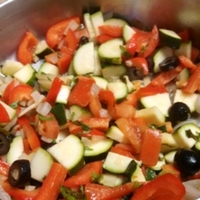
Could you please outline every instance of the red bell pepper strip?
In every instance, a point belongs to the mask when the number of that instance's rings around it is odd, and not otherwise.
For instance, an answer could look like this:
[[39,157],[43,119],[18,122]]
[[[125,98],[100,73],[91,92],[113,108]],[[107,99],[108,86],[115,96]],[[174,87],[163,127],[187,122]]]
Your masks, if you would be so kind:
[[100,175],[102,172],[102,167],[103,163],[100,161],[94,161],[96,162],[92,162],[85,165],[77,174],[70,177],[65,180],[63,184],[65,186],[71,188],[83,185],[85,185],[92,182],[93,175]]
[[196,65],[190,60],[192,59],[190,59],[185,56],[181,55],[182,56],[179,56],[180,63],[184,66],[192,71],[194,71],[196,69]]
[[140,154],[140,160],[145,164],[143,165],[149,166],[153,166],[157,163],[160,151],[161,143],[161,135],[159,130],[155,129],[153,129],[147,128],[145,132],[142,135],[142,142]]
[[12,89],[8,98],[8,102],[9,106],[10,104],[25,100],[26,101],[27,101],[32,99],[31,94],[33,92],[33,88],[30,86],[26,84],[20,84],[18,85]]
[[200,84],[200,64],[198,64],[197,67],[189,78],[186,87],[185,85],[182,89],[184,92],[192,94],[193,93],[197,90]]
[[[17,124],[19,124],[21,128],[22,128],[24,132],[28,143],[30,148],[33,150],[34,150],[41,146],[41,143],[38,135],[32,126],[31,126],[29,118],[26,116],[25,115],[21,116],[21,117],[17,119]],[[24,144],[27,145],[25,141],[24,139]],[[26,146],[27,148],[27,150],[29,150],[28,146]]]
[[167,84],[176,78],[179,73],[185,68],[183,65],[180,65],[175,68],[166,72],[162,72],[153,79],[150,84],[155,85],[153,86],[165,85]]
[[155,197],[155,199],[167,199],[166,197],[171,200],[177,200],[183,198],[185,194],[185,188],[179,178],[169,173],[161,176],[159,176],[138,189],[136,191],[133,195],[131,199],[132,200],[147,200]]
[[2,106],[3,101],[2,104],[0,99],[0,114],[1,112],[0,117],[0,123],[7,123],[11,121],[11,120],[7,111],[3,105]]
[[23,36],[21,41],[18,47],[17,52],[17,58],[21,63],[25,65],[26,64],[31,63],[33,59],[33,53],[34,49],[36,46],[38,42],[38,39],[34,36],[32,32],[28,31],[27,31],[24,36]]
[[110,151],[111,152],[113,152],[124,156],[129,157],[133,159],[135,159],[135,158],[131,152],[122,148],[115,146],[111,148]]
[[119,26],[106,25],[102,25],[98,27],[101,33],[107,34],[108,35],[112,37],[120,37],[118,38],[122,37],[122,31],[123,27]]
[[40,117],[38,114],[36,117],[36,122],[37,126],[38,134],[47,138],[54,139],[56,139],[59,133],[60,128],[58,122],[55,117],[52,113],[47,113],[49,114],[41,118]]
[[69,106],[74,105],[78,105],[82,107],[86,107],[89,104],[91,95],[91,88],[94,83],[95,83],[94,79],[86,77],[80,76],[79,76],[76,84],[72,89],[69,96],[68,100],[68,104]]
[[142,139],[141,132],[138,125],[135,123],[133,119],[127,118],[121,118],[117,119],[115,123],[116,123],[118,127],[129,140],[135,153],[139,153],[141,149],[141,143]]
[[52,83],[52,85],[49,91],[48,92],[46,99],[47,102],[53,105],[55,102],[57,96],[63,83],[63,81],[57,77],[56,76]]
[[113,93],[109,90],[105,90],[101,89],[99,92],[99,94],[98,94],[100,102],[107,105],[108,106],[114,106],[115,104],[115,98]]
[[131,193],[135,190],[136,190],[139,185],[140,184],[131,183],[133,182],[129,182],[127,183],[119,186],[113,187],[109,187],[93,183],[90,183],[85,186],[85,193],[88,200],[112,200],[124,197],[125,196],[130,194]]
[[103,33],[97,36],[97,42],[100,44],[104,43],[110,40],[116,38],[109,35]]
[[70,18],[57,23],[50,27],[47,31],[46,36],[46,40],[48,45],[53,48],[58,44],[63,37],[63,33],[64,31],[70,23],[73,20],[78,23],[80,23],[80,18],[77,16]]
[[7,192],[13,199],[20,200],[35,200],[35,198],[39,191],[39,188],[35,189],[36,190],[29,191],[22,189],[16,188],[11,186],[7,180],[2,184],[2,186],[6,193]]
[[91,95],[90,97],[89,108],[92,114],[96,117],[100,117],[100,111],[102,108],[99,98],[97,95]]
[[57,200],[60,191],[60,187],[63,183],[66,177],[67,173],[67,169],[59,163],[54,162],[50,170],[50,171],[46,177],[38,193],[34,199],[35,200]]

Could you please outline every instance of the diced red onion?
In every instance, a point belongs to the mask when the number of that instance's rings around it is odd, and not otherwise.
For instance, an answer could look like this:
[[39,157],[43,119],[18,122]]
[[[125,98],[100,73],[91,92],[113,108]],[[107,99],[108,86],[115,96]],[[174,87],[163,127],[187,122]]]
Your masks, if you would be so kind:
[[92,141],[93,142],[97,142],[105,139],[105,136],[97,135],[92,135],[91,139]]
[[11,198],[9,194],[5,192],[3,188],[0,186],[0,199],[3,200],[11,200]]
[[194,199],[192,200],[196,199],[196,200],[200,198],[200,180],[198,179],[194,180],[191,180],[184,182],[183,183],[185,187],[186,191],[186,196],[185,194],[184,200],[190,200]]
[[63,33],[65,36],[67,34],[69,29],[72,29],[70,30],[75,31],[78,27],[79,29],[79,25],[75,20],[71,20],[69,24],[66,28]]
[[51,143],[52,141],[52,139],[42,136],[41,139],[43,141],[47,143]]
[[92,83],[91,90],[91,94],[94,95],[98,95],[100,90],[100,88],[95,82],[93,85]]
[[110,116],[107,110],[105,109],[101,109],[100,112],[100,117],[110,117]]
[[15,125],[17,121],[17,117],[15,117],[11,120],[12,121],[7,124],[6,125],[4,128],[7,132],[8,131]]
[[37,105],[36,112],[44,116],[46,116],[50,111],[52,107],[48,102],[41,102],[38,106]]

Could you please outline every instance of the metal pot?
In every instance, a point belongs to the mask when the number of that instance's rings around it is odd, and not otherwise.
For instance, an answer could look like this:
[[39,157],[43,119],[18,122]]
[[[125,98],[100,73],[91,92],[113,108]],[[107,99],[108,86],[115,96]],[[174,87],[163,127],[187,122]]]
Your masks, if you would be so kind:
[[100,9],[105,13],[113,12],[115,16],[124,18],[130,22],[130,24],[140,28],[143,27],[150,29],[155,24],[161,27],[172,29],[177,31],[181,31],[185,28],[191,28],[193,35],[194,44],[198,47],[200,47],[200,40],[198,39],[200,35],[200,4],[198,0],[194,0],[190,1],[186,0],[175,0],[171,1],[167,0],[116,0],[61,0],[0,0],[0,37],[1,41],[0,50],[0,62],[1,62],[13,54],[17,47],[19,40],[25,31],[29,29],[40,38],[44,37],[47,29],[53,24],[63,19],[77,14],[81,16],[85,12],[94,12]]

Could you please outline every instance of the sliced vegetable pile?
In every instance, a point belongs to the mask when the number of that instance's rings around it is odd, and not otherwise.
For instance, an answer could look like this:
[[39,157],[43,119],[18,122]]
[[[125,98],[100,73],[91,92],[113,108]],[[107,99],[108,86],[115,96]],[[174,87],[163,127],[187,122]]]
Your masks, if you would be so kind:
[[0,143],[0,173],[2,189],[14,199],[19,200],[29,199],[50,200],[64,199],[89,200],[116,200],[123,199],[140,200],[151,199],[174,200],[183,199],[186,190],[182,182],[199,178],[200,166],[200,128],[197,121],[200,111],[200,79],[199,50],[193,46],[187,29],[180,33],[165,29],[160,29],[155,25],[151,31],[140,30],[131,26],[125,20],[112,17],[105,20],[103,12],[99,11],[93,14],[85,13],[82,22],[78,16],[59,22],[48,29],[45,40],[39,40],[30,30],[25,33],[20,43],[16,53],[17,60],[7,60],[2,64],[0,82]]

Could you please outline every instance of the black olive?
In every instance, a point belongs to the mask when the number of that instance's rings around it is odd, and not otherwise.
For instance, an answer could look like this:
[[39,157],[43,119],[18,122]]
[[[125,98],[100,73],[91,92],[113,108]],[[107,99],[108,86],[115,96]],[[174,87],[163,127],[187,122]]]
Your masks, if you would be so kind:
[[10,141],[6,135],[2,133],[0,133],[0,155],[4,155],[5,154],[9,151],[10,147]]
[[176,56],[171,56],[169,57],[168,57],[165,59],[160,63],[159,62],[159,67],[161,71],[168,71],[173,69],[179,65],[180,63],[179,58]]
[[200,170],[200,158],[197,152],[193,151],[189,149],[181,149],[177,151],[174,158],[175,163],[177,167],[180,171],[182,175],[187,177],[188,176],[194,175],[196,173]]
[[31,177],[31,173],[30,162],[28,160],[22,159],[20,160],[18,160],[14,161],[10,167],[8,176],[8,180],[11,185],[11,186],[16,187],[23,187],[30,181]]
[[143,79],[145,76],[142,71],[143,70],[138,69],[135,67],[128,67],[127,70],[127,74],[130,80],[131,81],[141,79]]
[[189,117],[190,119],[191,113],[190,109],[185,103],[181,102],[177,102],[173,104],[169,109],[169,117],[172,122],[184,121],[188,119]]
[[88,37],[84,36],[82,36],[79,41],[79,47],[89,42],[89,41]]

